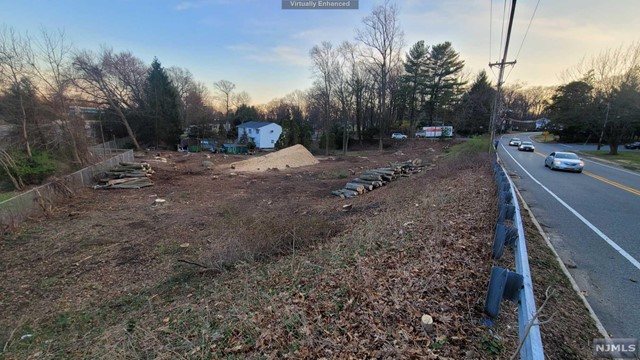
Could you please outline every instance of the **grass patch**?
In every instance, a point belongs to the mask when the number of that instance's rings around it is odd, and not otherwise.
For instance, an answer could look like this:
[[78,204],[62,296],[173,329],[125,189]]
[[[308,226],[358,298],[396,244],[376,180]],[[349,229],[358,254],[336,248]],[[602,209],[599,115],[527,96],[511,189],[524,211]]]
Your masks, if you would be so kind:
[[547,135],[541,134],[540,134],[533,136],[533,138],[536,142],[543,143],[553,143],[558,141],[559,140],[559,136],[551,133]]
[[588,151],[582,151],[580,152],[603,160],[612,161],[624,166],[627,165],[640,166],[640,152],[628,151],[621,151],[616,155],[610,155],[608,150],[592,150]]
[[2,202],[13,197],[17,195],[17,193],[15,192],[7,192],[3,193],[0,193],[0,202]]
[[461,143],[455,145],[449,148],[446,152],[445,156],[449,158],[453,158],[466,157],[482,153],[487,153],[489,149],[494,150],[490,144],[490,139],[488,135],[484,135],[482,136],[472,137],[465,141]]
[[349,173],[347,171],[341,170],[337,170],[339,171],[336,171],[324,174],[325,175],[321,178],[328,179],[344,179],[348,177],[349,177]]

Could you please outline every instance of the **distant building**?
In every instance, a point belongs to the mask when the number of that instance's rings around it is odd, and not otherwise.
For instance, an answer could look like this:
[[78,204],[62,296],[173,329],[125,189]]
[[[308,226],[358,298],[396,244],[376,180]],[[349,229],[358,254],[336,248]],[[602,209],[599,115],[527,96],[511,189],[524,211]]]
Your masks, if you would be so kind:
[[535,126],[536,130],[544,129],[551,121],[547,118],[541,118],[537,120],[536,119],[536,124]]
[[270,149],[274,148],[276,143],[282,132],[282,128],[280,125],[270,122],[265,122],[251,121],[237,126],[238,132],[238,139],[241,139],[245,133],[249,140],[255,143],[257,148],[264,149]]

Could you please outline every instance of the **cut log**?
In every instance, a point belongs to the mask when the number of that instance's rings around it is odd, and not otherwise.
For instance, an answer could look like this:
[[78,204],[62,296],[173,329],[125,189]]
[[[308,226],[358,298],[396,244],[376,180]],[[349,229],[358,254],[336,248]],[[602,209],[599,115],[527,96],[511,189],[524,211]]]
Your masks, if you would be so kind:
[[368,191],[372,191],[374,188],[375,187],[371,184],[359,182],[351,182],[357,184],[358,184],[364,187],[364,189]]
[[[354,179],[352,182],[361,184],[365,185],[369,185],[375,188],[382,186],[382,181],[371,181],[358,178]],[[367,190],[371,190],[373,189],[369,189]]]
[[337,196],[341,198],[345,198],[346,197],[342,191],[338,190],[334,191],[332,191],[331,194]]
[[365,188],[363,184],[355,183],[348,183],[345,185],[345,189],[352,190],[357,192],[360,194],[364,193]]
[[150,168],[149,164],[147,163],[136,163],[124,162],[120,162],[119,165],[120,167],[124,167],[137,169],[141,169],[145,170]]
[[382,177],[379,175],[374,175],[372,174],[368,175],[364,174],[359,177],[359,178],[363,180],[370,181],[382,181]]
[[359,195],[359,192],[353,190],[345,189],[339,189],[341,190],[336,190],[331,192],[333,195],[338,196],[342,198],[349,198],[354,197]]

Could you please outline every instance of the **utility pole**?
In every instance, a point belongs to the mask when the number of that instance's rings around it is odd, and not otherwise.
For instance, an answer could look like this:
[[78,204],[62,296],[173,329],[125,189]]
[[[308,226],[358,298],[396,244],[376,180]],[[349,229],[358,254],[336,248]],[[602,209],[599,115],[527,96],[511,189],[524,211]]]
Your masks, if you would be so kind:
[[491,145],[493,146],[495,138],[500,104],[501,92],[501,86],[503,82],[504,70],[505,66],[510,65],[515,65],[516,61],[508,62],[506,61],[507,57],[514,15],[516,4],[516,0],[512,0],[510,15],[504,53],[502,61],[498,63],[490,63],[489,67],[498,66],[499,68],[499,72],[496,95],[494,101],[490,124]]

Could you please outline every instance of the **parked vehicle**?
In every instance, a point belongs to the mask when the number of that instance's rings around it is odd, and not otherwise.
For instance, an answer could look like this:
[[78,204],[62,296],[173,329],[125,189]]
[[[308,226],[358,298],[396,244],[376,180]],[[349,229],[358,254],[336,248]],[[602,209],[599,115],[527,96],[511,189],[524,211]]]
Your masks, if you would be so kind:
[[428,126],[422,128],[422,131],[416,133],[416,138],[424,138],[445,137],[452,137],[454,130],[453,126]]
[[624,148],[629,149],[640,149],[640,142],[635,142],[633,143],[626,144],[625,143]]
[[527,141],[523,141],[518,147],[518,150],[521,151],[529,151],[533,152],[535,151],[535,147],[532,143]]
[[401,133],[393,133],[391,137],[393,139],[406,139],[407,137],[408,136]]
[[566,170],[581,173],[584,168],[584,162],[575,153],[567,152],[553,152],[545,158],[545,167],[548,167],[552,170]]
[[509,142],[509,146],[520,146],[521,144],[521,140],[518,138],[512,138]]

